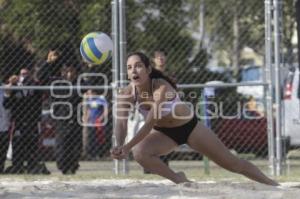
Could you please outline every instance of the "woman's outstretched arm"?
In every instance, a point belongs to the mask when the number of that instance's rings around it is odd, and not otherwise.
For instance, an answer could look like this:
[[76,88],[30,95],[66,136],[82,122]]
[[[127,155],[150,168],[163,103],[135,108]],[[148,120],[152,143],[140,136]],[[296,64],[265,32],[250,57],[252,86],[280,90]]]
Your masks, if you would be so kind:
[[124,145],[127,134],[127,123],[128,119],[129,111],[133,109],[133,104],[131,98],[130,93],[128,90],[128,88],[127,88],[120,90],[120,91],[117,96],[117,100],[114,105],[117,111],[114,114],[113,112],[113,117],[115,117],[116,121],[116,128],[114,134],[116,141],[116,147],[119,147]]
[[134,146],[145,138],[150,132],[154,125],[156,121],[155,117],[154,119],[154,113],[155,109],[156,108],[152,107],[147,116],[146,120],[144,124],[139,130],[135,136],[126,144],[125,143],[124,148],[126,148],[126,151],[130,151],[130,149],[134,147]]
[[166,97],[167,87],[163,84],[159,86],[159,88],[153,94],[154,98],[154,102],[151,104],[151,108],[147,116],[144,124],[138,132],[128,143],[124,145],[123,149],[124,151],[124,155],[127,155],[132,148],[141,141],[148,135],[159,118],[159,105],[166,100],[165,95]]

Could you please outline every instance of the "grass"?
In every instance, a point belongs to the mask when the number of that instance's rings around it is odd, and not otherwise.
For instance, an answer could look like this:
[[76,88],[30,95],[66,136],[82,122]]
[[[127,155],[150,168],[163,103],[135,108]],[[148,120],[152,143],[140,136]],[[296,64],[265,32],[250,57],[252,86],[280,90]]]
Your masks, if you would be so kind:
[[[113,180],[124,179],[149,180],[162,180],[163,178],[156,175],[148,174],[144,174],[142,169],[136,162],[132,161],[129,162],[129,173],[116,175],[114,173],[114,165],[113,161],[82,161],[80,164],[80,168],[76,175],[62,175],[56,167],[55,162],[47,162],[46,164],[52,175],[1,175],[0,180],[2,179],[18,181],[32,181],[41,180],[64,181],[86,181],[104,179],[109,179]],[[210,161],[210,175],[206,174],[204,171],[203,161],[170,161],[170,167],[176,171],[184,171],[188,178],[198,181],[227,181],[244,182],[249,180],[243,176],[226,171]],[[281,182],[294,181],[300,181],[300,160],[290,160],[288,169],[286,174],[278,177],[271,177]],[[256,165],[266,174],[269,176],[270,171],[267,160],[250,160]]]

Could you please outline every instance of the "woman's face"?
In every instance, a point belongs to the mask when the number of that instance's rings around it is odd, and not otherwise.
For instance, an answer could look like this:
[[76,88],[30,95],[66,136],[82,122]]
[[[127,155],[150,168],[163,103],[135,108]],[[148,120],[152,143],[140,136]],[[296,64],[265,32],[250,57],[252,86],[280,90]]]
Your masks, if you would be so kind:
[[147,68],[138,55],[133,55],[129,57],[127,61],[127,73],[128,77],[133,84],[137,86],[141,85],[148,81],[149,79],[149,75],[151,71],[151,69],[149,68]]

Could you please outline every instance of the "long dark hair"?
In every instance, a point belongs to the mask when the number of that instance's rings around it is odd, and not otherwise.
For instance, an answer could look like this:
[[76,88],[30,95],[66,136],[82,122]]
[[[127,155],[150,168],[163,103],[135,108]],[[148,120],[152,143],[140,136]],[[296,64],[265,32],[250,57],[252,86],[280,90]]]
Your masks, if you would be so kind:
[[[169,77],[162,72],[158,70],[153,67],[152,66],[152,70],[149,76],[152,79],[157,79],[161,78],[165,80],[175,89],[177,89],[176,83]],[[151,65],[150,59],[143,53],[141,52],[132,52],[134,53],[130,53],[127,57],[127,59],[132,56],[139,56],[141,60],[148,69]]]

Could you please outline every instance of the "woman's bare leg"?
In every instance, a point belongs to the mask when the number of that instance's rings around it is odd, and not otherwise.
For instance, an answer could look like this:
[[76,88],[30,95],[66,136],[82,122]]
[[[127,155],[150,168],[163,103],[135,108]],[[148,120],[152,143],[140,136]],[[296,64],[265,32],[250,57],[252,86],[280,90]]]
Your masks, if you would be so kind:
[[205,155],[219,165],[224,168],[228,170],[233,172],[242,174],[255,181],[266,184],[271,185],[279,185],[278,183],[271,179],[261,172],[258,168],[248,161],[240,159],[232,154],[213,132],[200,123],[198,123],[189,137],[188,142],[189,146],[200,153]]
[[176,173],[167,166],[159,157],[161,155],[165,155],[171,152],[177,145],[173,140],[161,133],[153,131],[140,143],[134,147],[132,151],[134,157],[137,162],[147,170],[166,178],[176,183],[188,182],[188,180],[185,176],[184,173],[180,172]]

